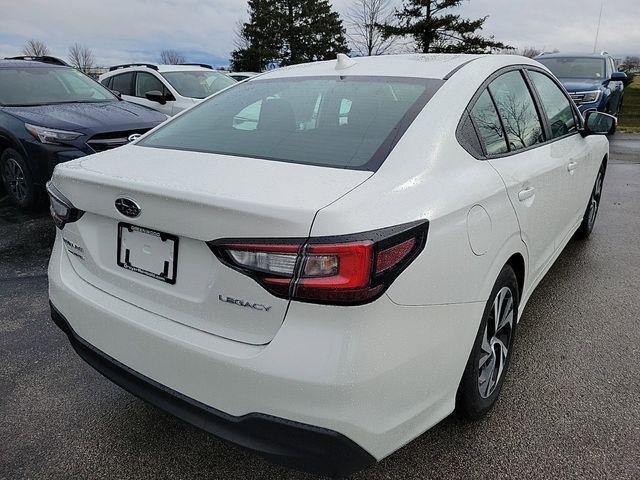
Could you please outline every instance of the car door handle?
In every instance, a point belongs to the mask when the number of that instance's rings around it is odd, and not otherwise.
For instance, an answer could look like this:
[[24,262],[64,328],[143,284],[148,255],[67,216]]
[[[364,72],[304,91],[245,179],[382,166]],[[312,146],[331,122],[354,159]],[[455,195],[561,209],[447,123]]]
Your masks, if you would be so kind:
[[572,172],[578,166],[578,162],[570,162],[565,166],[567,167],[567,171]]
[[533,187],[528,187],[518,192],[518,198],[520,201],[524,201],[534,196],[535,192],[535,188]]

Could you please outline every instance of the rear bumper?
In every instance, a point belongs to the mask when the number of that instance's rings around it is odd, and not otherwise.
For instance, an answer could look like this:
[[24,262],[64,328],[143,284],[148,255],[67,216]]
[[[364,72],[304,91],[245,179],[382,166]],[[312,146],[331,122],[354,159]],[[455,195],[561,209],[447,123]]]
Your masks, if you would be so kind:
[[[75,270],[62,242],[63,232],[58,231],[49,266],[49,298],[74,333],[70,338],[77,344],[86,344],[155,386],[155,391],[172,392],[178,397],[230,421],[229,425],[243,424],[242,434],[229,434],[226,426],[213,433],[266,454],[275,453],[275,459],[291,465],[319,465],[309,458],[321,458],[320,463],[340,465],[345,457],[356,459],[350,467],[340,466],[343,471],[363,465],[364,458],[380,460],[428,429],[453,411],[456,392],[476,334],[485,302],[408,307],[395,304],[386,295],[371,304],[354,307],[336,307],[292,302],[284,322],[271,342],[264,345],[251,345],[213,335],[158,315],[110,295],[82,279]],[[290,426],[302,426],[334,441],[303,437],[285,430],[293,440],[282,447],[279,437],[263,436],[263,429],[244,425],[264,424],[265,419],[276,419]],[[190,407],[174,414],[190,422],[194,410]],[[344,447],[344,442],[335,438],[349,439],[351,447]],[[294,448],[289,454],[284,454],[289,444]],[[198,427],[205,421],[196,416]],[[324,460],[334,454],[338,460]],[[354,452],[363,449],[369,456]]]
[[126,390],[149,403],[195,426],[226,440],[256,452],[277,463],[302,470],[333,476],[346,476],[376,462],[375,458],[355,443],[339,433],[330,430],[259,413],[252,413],[236,417],[215,409],[169,388],[129,368],[93,346],[77,335],[65,318],[51,303],[51,319],[68,337],[73,348],[82,359],[104,376]]

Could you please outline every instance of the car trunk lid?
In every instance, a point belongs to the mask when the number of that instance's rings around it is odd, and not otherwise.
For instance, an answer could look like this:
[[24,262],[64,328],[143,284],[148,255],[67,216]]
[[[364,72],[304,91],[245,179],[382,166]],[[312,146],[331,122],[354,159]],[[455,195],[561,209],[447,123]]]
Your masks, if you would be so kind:
[[[268,343],[276,333],[284,318],[288,302],[272,295],[250,278],[224,265],[212,253],[205,242],[218,239],[307,237],[316,212],[370,177],[372,172],[320,167],[221,155],[158,149],[131,145],[76,160],[60,166],[55,171],[53,183],[76,207],[86,212],[78,222],[66,225],[62,233],[64,243],[76,272],[89,283],[123,300],[139,306],[171,320],[223,337],[254,344]],[[176,266],[169,265],[169,278],[175,274],[175,284],[137,271],[138,267],[159,275],[164,260],[173,260],[173,242],[168,247],[167,240],[177,240]],[[114,204],[118,198],[133,201],[140,209],[140,215],[132,219],[119,212]],[[124,257],[118,254],[118,248],[130,249],[135,269],[123,268]],[[168,235],[159,241],[154,232]],[[152,257],[157,253],[160,264]]]

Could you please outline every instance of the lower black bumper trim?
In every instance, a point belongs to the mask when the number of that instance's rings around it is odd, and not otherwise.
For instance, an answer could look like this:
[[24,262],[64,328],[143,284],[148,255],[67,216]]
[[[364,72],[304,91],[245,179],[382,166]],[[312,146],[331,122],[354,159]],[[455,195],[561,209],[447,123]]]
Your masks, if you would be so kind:
[[253,451],[276,463],[300,470],[337,477],[346,476],[375,463],[375,458],[354,442],[343,435],[334,431],[259,413],[252,413],[238,417],[230,415],[197,401],[167,387],[135,371],[96,348],[78,336],[62,314],[50,303],[52,320],[68,337],[74,349],[82,359],[104,376],[121,387],[145,401],[177,417],[186,422],[233,443]]

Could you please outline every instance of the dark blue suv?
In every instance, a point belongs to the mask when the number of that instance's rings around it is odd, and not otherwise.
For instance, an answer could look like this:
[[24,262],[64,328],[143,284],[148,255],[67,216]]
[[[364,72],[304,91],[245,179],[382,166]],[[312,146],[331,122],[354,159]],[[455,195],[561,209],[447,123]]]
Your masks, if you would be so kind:
[[61,62],[44,56],[41,61],[18,59],[0,60],[0,176],[5,190],[14,203],[24,208],[35,207],[44,197],[44,187],[56,164],[86,155],[123,145],[167,119],[166,115],[148,108],[121,100],[115,94],[87,76]]
[[613,115],[618,115],[623,101],[624,84],[627,78],[625,73],[617,71],[613,58],[605,52],[598,54],[581,54],[543,53],[535,59],[544,65],[559,79],[578,107],[583,114],[589,110],[596,110]]

